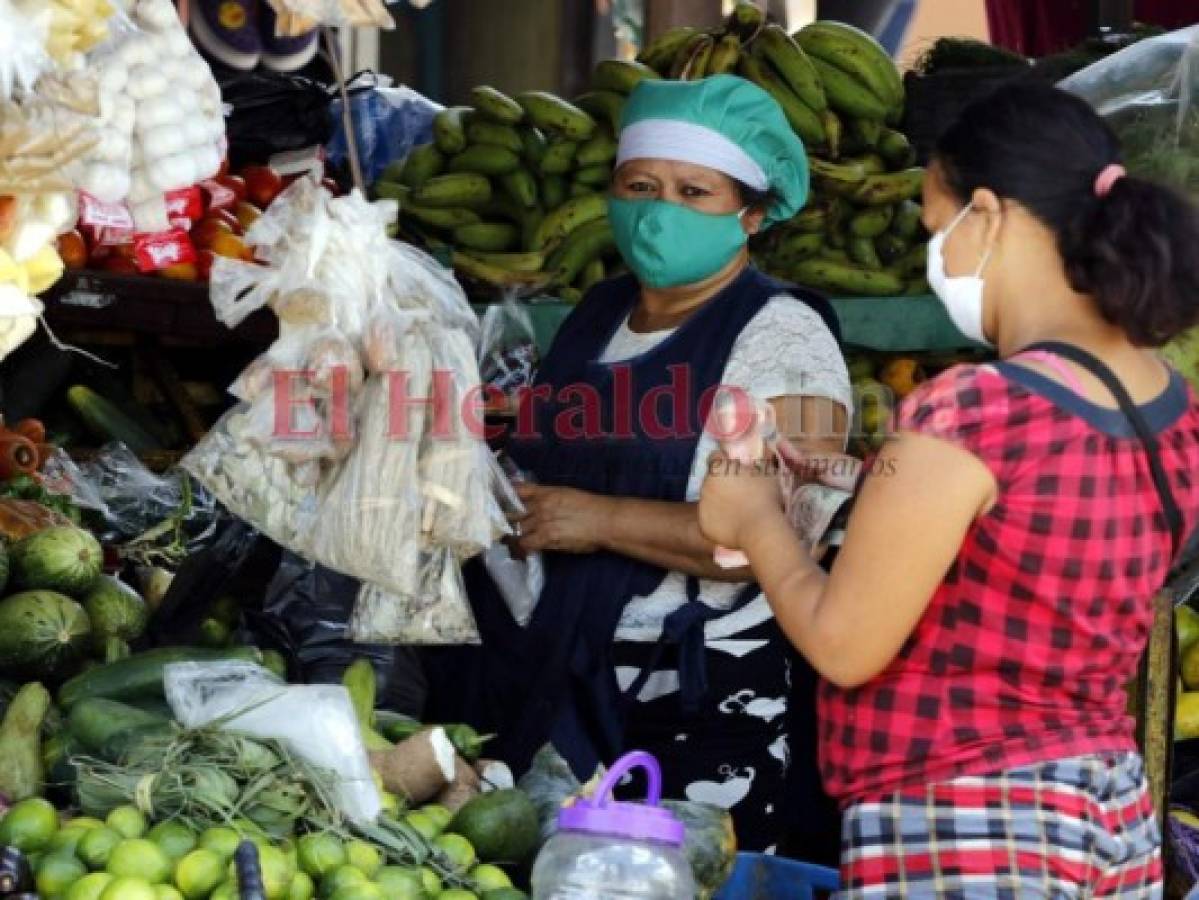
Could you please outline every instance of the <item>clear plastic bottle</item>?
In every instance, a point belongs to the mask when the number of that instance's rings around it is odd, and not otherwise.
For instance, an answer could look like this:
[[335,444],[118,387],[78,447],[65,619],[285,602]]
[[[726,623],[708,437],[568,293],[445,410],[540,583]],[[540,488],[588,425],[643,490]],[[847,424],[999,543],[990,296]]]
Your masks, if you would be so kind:
[[[658,806],[661,792],[661,772],[655,757],[638,750],[619,759],[601,781],[594,800],[581,800],[559,813],[557,830],[537,857],[532,876],[532,900],[690,900],[696,893],[690,866],[682,851],[685,828],[667,809]],[[611,799],[612,788],[633,768],[643,768],[648,775],[649,787],[646,803],[617,802]]]

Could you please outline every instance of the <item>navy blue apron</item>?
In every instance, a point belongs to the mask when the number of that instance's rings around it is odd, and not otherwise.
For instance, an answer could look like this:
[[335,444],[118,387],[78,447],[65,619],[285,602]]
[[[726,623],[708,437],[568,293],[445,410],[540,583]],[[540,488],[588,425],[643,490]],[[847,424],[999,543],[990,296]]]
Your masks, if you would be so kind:
[[[836,317],[827,301],[749,269],[697,311],[662,344],[624,363],[603,364],[597,361],[638,300],[639,286],[631,276],[597,284],[565,321],[540,368],[533,393],[508,445],[513,458],[538,484],[570,487],[593,493],[661,501],[684,502],[695,452],[712,399],[739,334],[772,297],[788,293],[809,304],[837,336]],[[610,552],[579,554],[545,553],[545,585],[528,628],[519,628],[480,565],[468,566],[467,585],[483,641],[482,716],[499,734],[489,751],[523,772],[538,749],[550,740],[580,777],[589,777],[599,762],[609,762],[622,752],[621,699],[609,652],[622,611],[633,597],[650,595],[668,573],[659,567]],[[688,586],[689,602],[666,620],[662,640],[680,644],[681,693],[684,704],[693,705],[703,693],[703,623],[730,610],[716,610],[698,601],[699,580],[691,578]],[[738,594],[737,604],[748,602],[759,590],[751,583]],[[635,695],[652,667],[647,667],[629,693]]]

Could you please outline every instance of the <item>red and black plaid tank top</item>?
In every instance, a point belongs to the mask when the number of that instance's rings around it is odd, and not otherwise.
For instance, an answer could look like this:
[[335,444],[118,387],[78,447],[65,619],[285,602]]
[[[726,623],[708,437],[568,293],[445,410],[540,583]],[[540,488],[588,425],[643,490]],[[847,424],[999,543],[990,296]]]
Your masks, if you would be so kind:
[[[972,524],[957,557],[915,629],[890,667],[863,687],[845,691],[825,682],[820,689],[821,771],[830,794],[846,804],[961,775],[989,773],[1045,760],[1135,747],[1123,686],[1133,678],[1152,623],[1151,599],[1169,574],[1170,536],[1142,447],[1120,411],[1099,407],[1035,371],[1008,364],[957,367],[929,382],[906,400],[899,414],[898,429],[945,439],[971,452],[990,469],[999,487],[995,506]],[[1140,409],[1159,438],[1162,461],[1190,533],[1199,518],[1199,408],[1181,375],[1174,374],[1168,389]]]

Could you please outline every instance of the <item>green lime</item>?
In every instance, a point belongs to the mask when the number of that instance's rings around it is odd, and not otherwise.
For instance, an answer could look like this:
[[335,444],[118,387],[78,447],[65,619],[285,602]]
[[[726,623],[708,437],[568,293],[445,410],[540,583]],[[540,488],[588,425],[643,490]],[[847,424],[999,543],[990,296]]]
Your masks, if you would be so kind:
[[237,831],[228,827],[213,827],[204,831],[200,836],[198,845],[200,849],[210,850],[226,861],[232,859],[240,842],[241,838]]
[[171,886],[162,884],[154,886],[154,890],[157,896],[157,900],[184,900],[183,895],[175,888]]
[[377,872],[383,865],[384,861],[382,855],[378,849],[365,841],[353,840],[347,843],[346,848],[349,864],[363,872],[371,880]]
[[297,846],[299,868],[314,879],[320,880],[328,873],[348,863],[348,854],[342,843],[335,835],[327,833],[316,833],[301,837]]
[[296,872],[291,860],[282,850],[269,845],[258,844],[259,865],[262,875],[264,888],[267,900],[282,900],[286,897],[292,880]]
[[444,891],[438,896],[438,900],[478,900],[478,895],[472,892],[462,889],[455,888]]
[[430,804],[420,808],[419,812],[430,818],[437,828],[439,832],[445,829],[453,818],[453,814],[449,809],[442,805],[438,804]]
[[513,887],[488,890],[483,893],[483,900],[529,900],[529,897],[524,892]]
[[174,883],[187,900],[203,900],[225,879],[225,860],[213,850],[197,849],[186,854],[177,864],[174,873]]
[[368,880],[361,870],[347,864],[337,868],[327,874],[321,879],[319,895],[323,898],[331,898],[337,891],[346,886],[354,884],[366,883]]
[[65,900],[98,900],[106,886],[112,881],[112,876],[103,872],[95,872],[87,875],[75,882],[67,892]]
[[229,880],[222,883],[210,896],[209,900],[240,900],[239,892],[236,884],[233,880]]
[[0,822],[0,846],[14,847],[26,854],[40,852],[48,847],[58,829],[58,815],[53,805],[42,799],[36,798],[22,801],[11,807]]
[[101,870],[105,868],[114,848],[124,840],[121,835],[105,825],[88,831],[80,840],[76,849],[77,856],[92,870]]
[[112,850],[104,869],[117,878],[140,878],[153,885],[169,881],[172,871],[172,863],[164,851],[156,844],[146,839],[137,838],[122,841]]
[[468,840],[460,835],[454,834],[442,834],[433,840],[434,846],[440,848],[457,868],[464,870],[468,870],[474,866],[477,861],[477,857],[474,848]]
[[126,805],[112,810],[106,818],[106,824],[124,837],[130,839],[140,838],[147,833],[148,824],[145,816],[137,807]]
[[382,812],[390,817],[394,817],[398,815],[400,811],[400,804],[396,795],[386,791],[381,791],[380,794]]
[[404,821],[424,838],[430,841],[437,837],[442,830],[432,818],[422,811],[414,811],[404,816]]
[[36,873],[36,884],[38,892],[42,897],[57,897],[63,894],[76,882],[84,877],[87,873],[85,866],[72,854],[60,852],[47,855],[39,862]]
[[419,871],[423,882],[425,891],[429,896],[434,898],[439,897],[443,890],[444,886],[439,875],[434,871],[427,867],[421,867]]
[[54,835],[47,849],[51,853],[64,852],[70,855],[75,855],[78,844],[89,829],[78,827],[72,824],[61,829]]
[[415,869],[396,866],[385,866],[376,873],[375,882],[379,885],[390,900],[424,900],[427,896],[424,887],[424,883],[419,870]]
[[132,877],[115,877],[105,888],[100,896],[100,900],[158,900],[155,890],[145,879]]
[[96,818],[84,816],[69,819],[63,827],[89,829],[87,830],[104,827],[104,822]]
[[363,883],[346,885],[333,894],[330,900],[389,900],[380,887],[370,882],[361,882]]
[[301,871],[296,873],[291,882],[287,896],[287,900],[311,900],[315,894],[315,887],[313,879],[306,873]]
[[496,889],[513,887],[512,882],[507,873],[495,865],[483,864],[475,867],[469,874],[470,878],[474,881],[480,891],[485,892]]
[[171,860],[178,861],[196,848],[198,842],[195,834],[182,823],[174,821],[167,821],[154,826],[147,834],[147,838],[159,846]]

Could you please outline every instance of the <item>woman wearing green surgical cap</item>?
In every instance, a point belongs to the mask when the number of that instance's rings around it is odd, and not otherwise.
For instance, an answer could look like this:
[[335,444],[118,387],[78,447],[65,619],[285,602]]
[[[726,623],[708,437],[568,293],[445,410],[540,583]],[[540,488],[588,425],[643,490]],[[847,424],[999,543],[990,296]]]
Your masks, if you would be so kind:
[[632,274],[593,287],[563,325],[522,408],[508,451],[531,480],[520,488],[528,515],[519,522],[519,549],[543,554],[546,581],[533,617],[525,629],[516,625],[493,584],[476,569],[467,576],[483,642],[483,668],[473,685],[475,705],[437,708],[438,717],[461,717],[499,737],[487,749],[523,772],[538,749],[551,741],[583,779],[627,749],[649,749],[664,763],[665,794],[714,803],[733,812],[741,848],[760,851],[776,844],[787,759],[788,649],[749,569],[720,569],[697,527],[695,503],[714,442],[702,429],[714,390],[732,385],[773,406],[782,433],[812,450],[844,450],[851,387],[834,332],[836,321],[824,299],[776,282],[750,266],[747,238],[800,210],[808,197],[808,167],[804,149],[770,95],[738,77],[718,76],[696,82],[649,81],[638,86],[626,104],[608,210],[616,242]]

